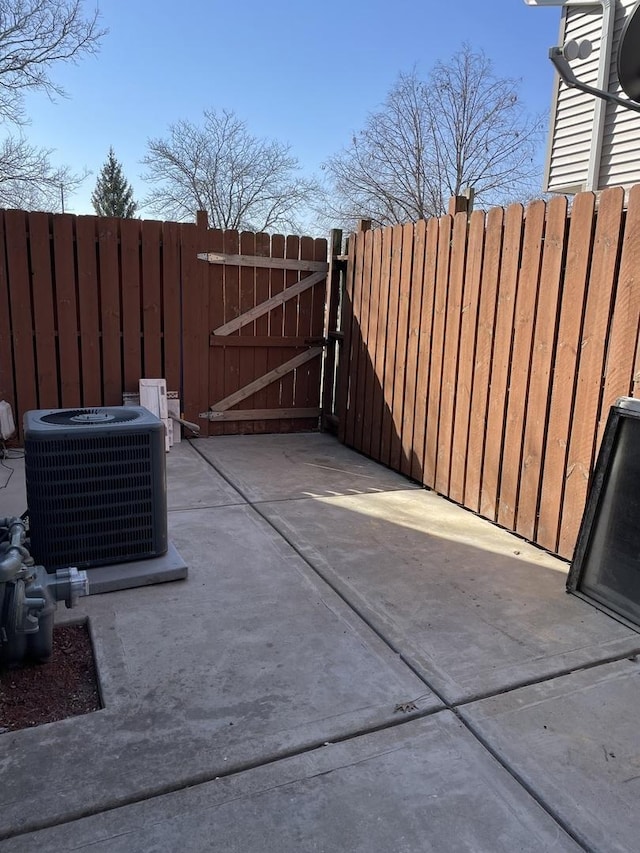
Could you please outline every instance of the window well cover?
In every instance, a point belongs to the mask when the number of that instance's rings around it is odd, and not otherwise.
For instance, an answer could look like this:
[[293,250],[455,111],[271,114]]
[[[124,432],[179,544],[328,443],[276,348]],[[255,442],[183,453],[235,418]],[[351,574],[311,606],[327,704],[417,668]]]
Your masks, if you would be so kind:
[[617,400],[610,412],[596,465],[571,568],[567,582],[567,589],[640,628],[640,400],[625,397]]

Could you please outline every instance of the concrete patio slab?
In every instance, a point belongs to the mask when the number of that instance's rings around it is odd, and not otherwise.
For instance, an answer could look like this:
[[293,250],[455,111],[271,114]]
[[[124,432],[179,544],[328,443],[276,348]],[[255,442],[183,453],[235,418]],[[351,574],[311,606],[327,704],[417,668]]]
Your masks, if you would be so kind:
[[640,663],[636,660],[624,660],[576,673],[472,704],[459,710],[482,737],[526,782],[545,802],[550,803],[588,850],[594,853],[620,853],[638,850],[640,835],[640,733],[636,711],[640,703]]
[[465,701],[598,661],[623,655],[640,648],[640,635],[564,591],[568,565],[429,491],[395,491],[386,493],[260,504],[259,510],[360,613],[418,668],[425,678],[451,703]]
[[310,569],[252,509],[246,505],[170,512],[170,535],[189,566],[189,580],[86,598],[67,618],[89,617],[105,707],[104,711],[2,736],[2,774],[13,782],[0,795],[0,836],[37,825],[58,822],[191,784],[330,741],[398,722],[397,704],[415,700],[417,714],[442,706],[435,697]]
[[[637,702],[638,664],[625,660],[640,648],[640,635],[564,592],[566,564],[349,450],[328,435],[205,438],[173,448],[168,457],[170,538],[189,567],[188,580],[90,597],[72,611],[58,610],[56,622],[89,619],[105,708],[99,712],[1,736],[0,769],[5,780],[0,799],[0,846],[4,850],[188,851],[223,850],[451,851],[574,850],[614,850],[637,850],[638,828],[631,795],[640,775],[633,711]],[[21,460],[14,460],[16,473],[0,497],[0,516],[20,514],[24,508]],[[609,767],[624,755],[622,770]]]
[[193,440],[192,446],[213,464],[251,502],[294,499],[299,498],[385,492],[396,490],[415,490],[419,487],[403,477],[344,447],[332,436],[320,432],[288,435],[228,436]]
[[12,839],[0,847],[12,853],[49,853],[89,849],[97,853],[162,852],[220,850],[242,853],[325,851],[352,853],[388,853],[394,851],[500,853],[552,851],[577,851],[581,849],[481,746],[449,711],[386,731],[349,740],[232,776],[56,827]]
[[201,457],[187,441],[173,446],[166,458],[167,472],[167,501],[169,510],[212,507],[245,503],[244,499]]

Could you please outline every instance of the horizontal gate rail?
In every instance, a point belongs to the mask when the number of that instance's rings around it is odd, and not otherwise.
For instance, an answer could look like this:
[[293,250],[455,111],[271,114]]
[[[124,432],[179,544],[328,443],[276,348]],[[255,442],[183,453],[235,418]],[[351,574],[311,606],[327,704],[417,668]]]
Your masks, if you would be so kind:
[[233,421],[267,420],[309,418],[318,418],[320,414],[320,408],[297,408],[272,409],[254,409],[223,411],[211,411],[202,415],[210,421],[222,421],[226,422]]
[[215,347],[283,347],[288,348],[316,346],[324,345],[324,339],[320,337],[276,336],[247,336],[241,337],[235,336],[217,335],[213,332],[210,336],[210,346]]
[[234,254],[215,253],[210,252],[197,254],[198,260],[204,260],[211,264],[219,264],[233,266],[238,266],[305,271],[316,271],[327,272],[329,263],[322,261],[304,260]]

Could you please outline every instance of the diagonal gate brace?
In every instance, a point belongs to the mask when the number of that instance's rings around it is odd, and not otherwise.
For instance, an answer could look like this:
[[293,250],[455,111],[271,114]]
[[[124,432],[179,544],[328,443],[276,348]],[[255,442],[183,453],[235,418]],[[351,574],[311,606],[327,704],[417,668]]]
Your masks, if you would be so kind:
[[272,370],[230,395],[211,406],[208,412],[200,413],[199,417],[214,420],[220,418],[220,413],[225,412],[238,403],[277,380],[291,371],[322,354],[324,348],[319,346],[311,348],[305,352],[298,355]]

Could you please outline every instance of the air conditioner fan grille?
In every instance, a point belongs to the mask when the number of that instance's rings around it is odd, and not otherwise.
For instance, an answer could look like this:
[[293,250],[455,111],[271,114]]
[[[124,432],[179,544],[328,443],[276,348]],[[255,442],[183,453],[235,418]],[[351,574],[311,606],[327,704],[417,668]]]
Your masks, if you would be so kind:
[[124,407],[107,408],[73,409],[56,411],[40,416],[43,423],[64,426],[101,426],[108,424],[126,423],[139,419],[140,415],[135,409],[129,411]]

